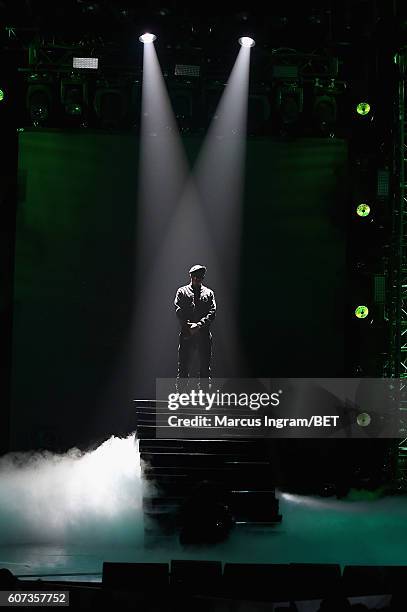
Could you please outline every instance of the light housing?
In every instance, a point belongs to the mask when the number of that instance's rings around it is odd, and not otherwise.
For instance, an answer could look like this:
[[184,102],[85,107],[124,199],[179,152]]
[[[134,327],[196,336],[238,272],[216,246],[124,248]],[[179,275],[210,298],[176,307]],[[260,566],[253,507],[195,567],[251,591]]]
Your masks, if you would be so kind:
[[364,116],[365,116],[370,112],[371,108],[369,103],[367,102],[359,102],[356,107],[356,111],[359,115]]
[[28,86],[26,98],[26,107],[28,111],[34,127],[40,127],[44,125],[49,118],[51,111],[51,104],[52,100],[51,85],[50,83],[43,83],[35,82],[33,78],[29,79],[35,83]]
[[361,217],[365,217],[369,215],[371,210],[369,205],[366,203],[361,203],[357,206],[356,211],[357,215]]
[[255,40],[250,37],[244,36],[239,38],[239,44],[244,47],[249,48],[253,47],[255,44]]
[[98,58],[84,57],[73,57],[73,68],[82,69],[98,69]]
[[363,319],[367,317],[369,313],[369,310],[367,306],[363,305],[360,305],[356,307],[355,312],[355,316],[360,319]]
[[156,39],[157,38],[154,34],[146,32],[139,37],[139,41],[143,43],[144,44],[148,44],[153,43]]

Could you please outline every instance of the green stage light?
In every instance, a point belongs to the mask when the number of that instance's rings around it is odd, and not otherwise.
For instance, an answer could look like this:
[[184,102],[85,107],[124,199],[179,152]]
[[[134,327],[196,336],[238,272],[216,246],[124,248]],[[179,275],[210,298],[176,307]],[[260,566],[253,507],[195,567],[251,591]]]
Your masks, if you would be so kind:
[[371,418],[369,414],[367,413],[360,413],[357,417],[357,422],[359,426],[364,427],[369,425],[371,421]]
[[357,113],[362,116],[364,116],[368,114],[370,112],[371,108],[369,103],[365,102],[361,102],[357,104],[356,109]]
[[82,115],[82,107],[80,104],[76,104],[75,103],[71,104],[67,104],[66,107],[66,113],[72,116],[78,116]]
[[355,314],[357,318],[362,319],[367,317],[369,312],[368,307],[363,305],[359,305],[355,310]]
[[4,101],[5,97],[5,93],[3,89],[0,89],[0,102],[3,101]]
[[365,203],[362,203],[358,205],[356,209],[357,215],[361,217],[365,217],[369,215],[371,210],[369,205]]

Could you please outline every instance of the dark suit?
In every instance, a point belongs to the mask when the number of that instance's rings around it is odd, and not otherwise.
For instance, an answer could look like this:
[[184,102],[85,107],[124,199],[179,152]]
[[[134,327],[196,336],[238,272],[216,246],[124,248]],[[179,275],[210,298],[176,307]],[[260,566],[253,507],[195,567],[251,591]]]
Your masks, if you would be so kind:
[[[192,354],[196,348],[199,353],[199,375],[201,379],[210,379],[212,351],[212,335],[210,331],[210,325],[216,316],[216,305],[214,292],[203,285],[194,288],[191,283],[178,289],[174,301],[176,314],[181,323],[181,329],[179,337],[177,379],[189,377]],[[193,336],[190,332],[186,321],[197,323],[199,329]]]

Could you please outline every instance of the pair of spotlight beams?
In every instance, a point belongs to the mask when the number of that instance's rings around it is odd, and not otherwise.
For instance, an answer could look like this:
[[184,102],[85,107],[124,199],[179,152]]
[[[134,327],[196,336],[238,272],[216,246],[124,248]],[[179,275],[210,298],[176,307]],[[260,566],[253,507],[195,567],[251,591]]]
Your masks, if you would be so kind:
[[[365,116],[370,113],[371,107],[368,102],[359,102],[356,106],[356,112],[361,116]],[[148,44],[152,43],[156,40],[157,36],[151,33],[143,33],[139,38],[140,42],[144,44]],[[239,44],[244,47],[249,48],[254,46],[255,42],[253,38],[245,36],[238,38]]]
[[[361,116],[365,116],[370,113],[371,107],[368,102],[359,102],[356,106],[356,110],[357,114]],[[140,42],[144,44],[148,44],[152,43],[156,40],[157,36],[151,33],[143,33],[139,38]],[[253,38],[245,36],[238,38],[238,41],[241,46],[249,48],[254,46],[255,42]]]
[[[154,42],[156,40],[157,36],[151,33],[143,33],[139,38],[140,42],[144,44],[150,44]],[[255,40],[249,37],[244,36],[240,38],[239,39],[239,43],[241,46],[249,48],[254,46],[255,44]]]

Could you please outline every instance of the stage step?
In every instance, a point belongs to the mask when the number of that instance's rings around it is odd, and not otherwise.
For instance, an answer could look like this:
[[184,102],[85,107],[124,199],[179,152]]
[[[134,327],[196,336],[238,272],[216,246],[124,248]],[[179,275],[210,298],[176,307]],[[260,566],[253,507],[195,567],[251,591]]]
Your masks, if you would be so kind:
[[[268,491],[229,491],[226,499],[232,509],[236,522],[268,523],[275,522],[278,515],[278,501],[275,497],[274,490]],[[143,508],[146,515],[150,518],[160,519],[167,513],[178,512],[183,504],[185,497],[181,496],[175,497],[169,497],[162,496],[158,497],[145,498],[143,501]]]
[[195,468],[199,468],[237,466],[268,466],[269,462],[262,460],[260,456],[251,457],[247,455],[241,457],[229,454],[203,453],[195,453],[181,454],[176,452],[166,453],[155,453],[150,451],[149,453],[141,452],[140,457],[145,464],[144,469],[148,467],[164,467],[173,466]]
[[253,454],[260,453],[264,456],[265,453],[270,452],[270,441],[262,439],[247,439],[241,438],[219,439],[181,439],[149,438],[140,438],[139,443],[139,448],[141,452],[150,452],[148,451],[159,452],[173,451],[180,452],[199,452],[223,454],[224,453]]
[[[232,438],[222,439],[195,439],[169,438],[165,432],[168,428],[157,430],[155,425],[156,417],[154,402],[137,409],[137,432],[143,478],[145,482],[143,508],[146,519],[146,531],[153,531],[157,524],[163,532],[168,534],[179,529],[180,511],[183,505],[201,483],[212,483],[219,487],[225,500],[238,524],[271,525],[280,522],[279,503],[275,495],[272,459],[273,454],[272,441],[261,438],[255,439]],[[159,403],[158,411],[163,412],[163,406]]]

